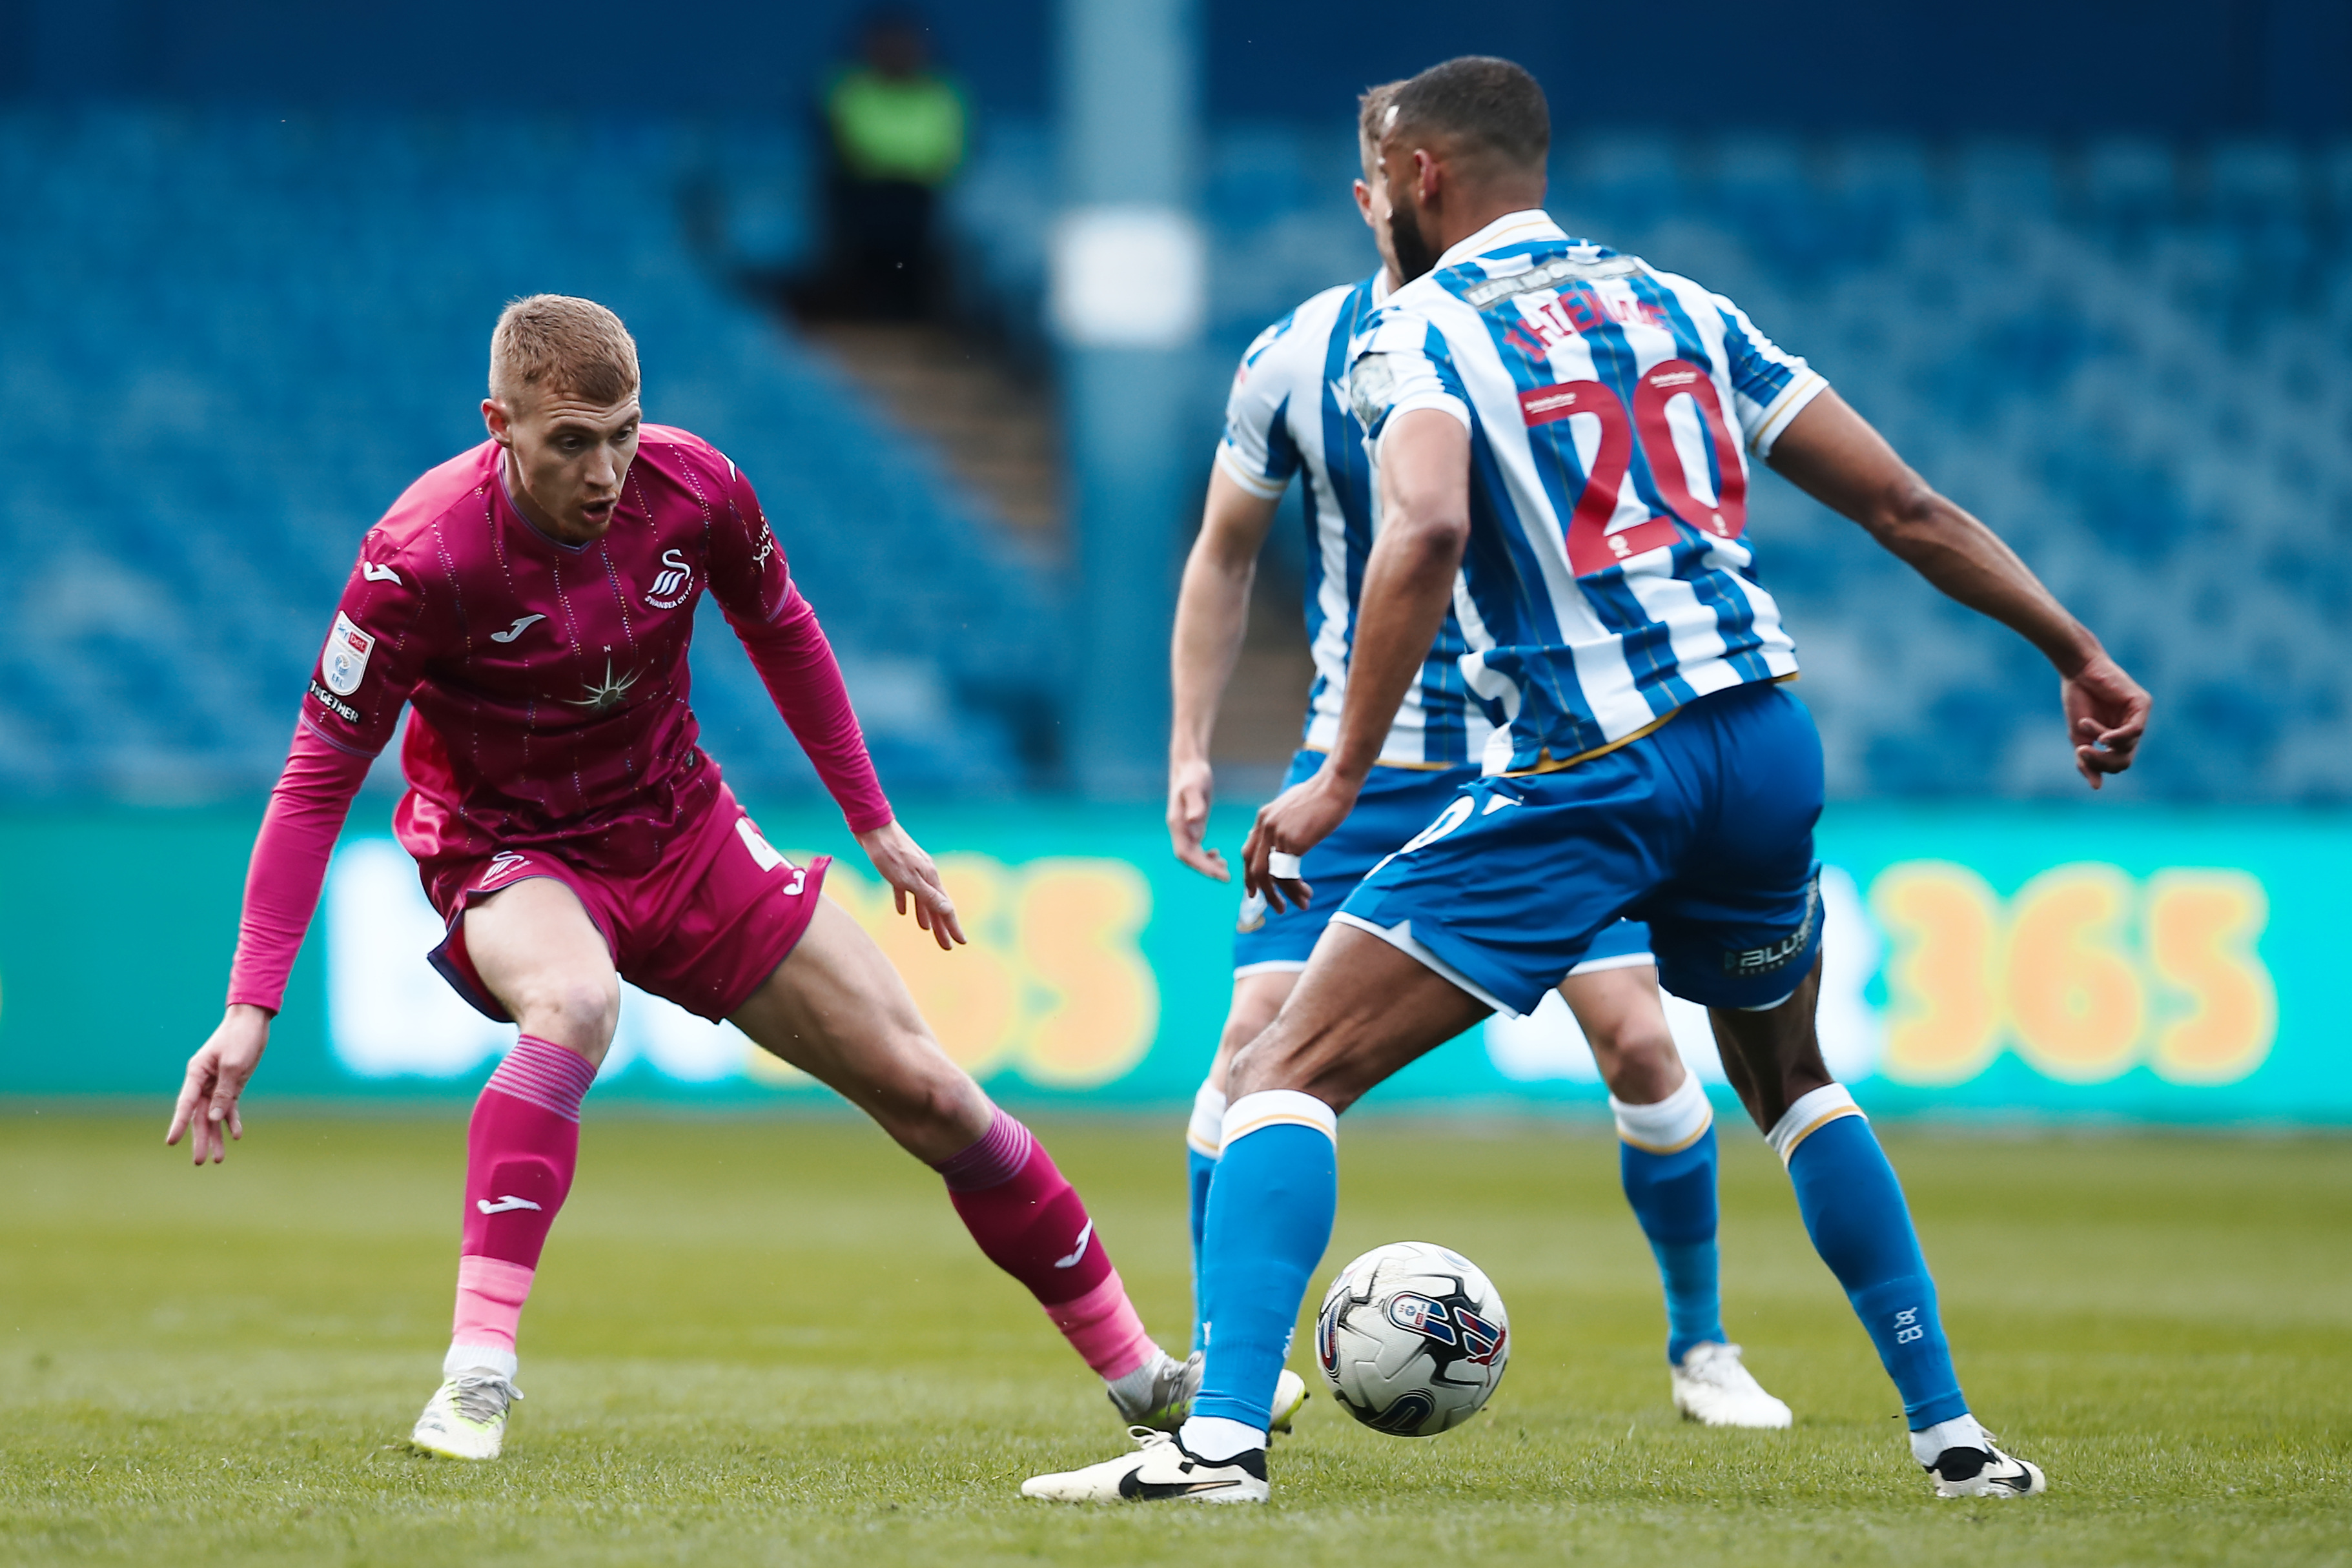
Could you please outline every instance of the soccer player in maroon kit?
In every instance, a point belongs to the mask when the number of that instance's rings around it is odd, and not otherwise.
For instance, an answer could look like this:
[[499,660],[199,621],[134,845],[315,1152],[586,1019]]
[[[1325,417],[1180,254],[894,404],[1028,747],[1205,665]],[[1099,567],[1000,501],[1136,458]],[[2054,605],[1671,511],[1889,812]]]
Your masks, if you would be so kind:
[[166,1142],[189,1134],[200,1166],[242,1133],[236,1101],[257,1068],[351,799],[409,705],[396,829],[448,931],[432,961],[472,1006],[520,1030],[472,1113],[453,1343],[413,1441],[451,1458],[495,1458],[516,1387],[515,1331],[547,1234],[573,1179],[581,1103],[614,1036],[622,977],[709,1019],[733,1020],[756,1044],[842,1092],[945,1179],[952,1203],[985,1254],[1030,1289],[1132,1422],[1166,1426],[1182,1417],[1199,1371],[1170,1358],[1145,1333],[1080,1199],[1034,1138],[941,1052],[899,977],[856,923],[819,895],[828,859],[796,867],[769,845],[697,743],[687,656],[698,600],[711,592],[876,868],[943,949],[964,938],[931,860],[898,823],[879,787],[833,653],[746,480],[722,454],[686,431],[641,423],[636,347],[615,315],[584,299],[541,295],[510,303],[493,333],[486,442],[418,479],[363,540],[253,853],[225,1019],[191,1060]]

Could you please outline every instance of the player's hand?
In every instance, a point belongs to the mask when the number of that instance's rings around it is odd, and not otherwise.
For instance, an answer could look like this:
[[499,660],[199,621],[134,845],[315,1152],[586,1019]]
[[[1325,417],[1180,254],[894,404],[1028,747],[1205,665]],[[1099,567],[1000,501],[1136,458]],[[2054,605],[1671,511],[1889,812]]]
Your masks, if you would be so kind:
[[1271,861],[1276,853],[1293,857],[1303,854],[1336,829],[1353,808],[1360,787],[1339,779],[1328,765],[1310,778],[1290,788],[1260,810],[1244,847],[1245,889],[1265,898],[1276,912],[1288,907],[1306,908],[1311,901],[1312,888],[1297,875],[1295,866],[1287,875],[1277,875]]
[[966,942],[953,903],[946,892],[931,857],[895,821],[856,836],[876,869],[894,890],[897,913],[907,914],[911,897],[919,928],[930,933],[943,952]]
[[2094,791],[2101,788],[2104,776],[2123,772],[2131,766],[2148,717],[2152,698],[2110,657],[2101,652],[2062,683],[2062,699],[2079,771]]
[[243,1135],[237,1103],[266,1048],[272,1014],[257,1006],[237,1004],[229,1006],[220,1025],[191,1059],[166,1138],[167,1146],[176,1145],[184,1133],[190,1134],[194,1166],[219,1162],[225,1157],[226,1142]]
[[1174,854],[1183,864],[1220,883],[1230,883],[1231,876],[1222,852],[1203,847],[1202,840],[1213,796],[1213,769],[1205,758],[1171,762],[1167,821]]

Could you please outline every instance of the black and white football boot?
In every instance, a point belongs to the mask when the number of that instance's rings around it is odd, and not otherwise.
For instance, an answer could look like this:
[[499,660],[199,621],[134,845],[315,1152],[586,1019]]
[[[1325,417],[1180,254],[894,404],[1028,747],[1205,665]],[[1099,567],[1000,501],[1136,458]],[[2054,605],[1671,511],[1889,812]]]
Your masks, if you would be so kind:
[[1990,1497],[2001,1498],[2036,1495],[2047,1489],[2043,1472],[2032,1463],[2008,1455],[1995,1446],[1992,1433],[1985,1432],[1985,1447],[1948,1447],[1926,1470],[1934,1479],[1937,1498]]
[[1137,1451],[1075,1471],[1033,1477],[1022,1485],[1023,1496],[1055,1501],[1110,1503],[1125,1501],[1175,1500],[1213,1503],[1265,1502],[1269,1494],[1265,1449],[1251,1448],[1223,1461],[1209,1461],[1189,1452],[1173,1434],[1139,1426],[1129,1429]]

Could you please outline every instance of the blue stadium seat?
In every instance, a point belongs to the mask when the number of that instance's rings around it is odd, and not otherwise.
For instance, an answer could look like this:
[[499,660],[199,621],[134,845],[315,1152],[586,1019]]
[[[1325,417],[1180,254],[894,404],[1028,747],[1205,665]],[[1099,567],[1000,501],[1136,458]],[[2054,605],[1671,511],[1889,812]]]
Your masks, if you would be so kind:
[[[888,786],[984,794],[1017,789],[1025,774],[1015,730],[1048,691],[1052,583],[990,531],[945,478],[866,412],[835,373],[713,283],[686,244],[677,196],[695,177],[772,193],[806,171],[790,139],[745,132],[739,146],[656,126],[24,109],[0,116],[0,171],[12,193],[11,243],[0,248],[0,459],[13,475],[0,534],[32,612],[0,618],[0,669],[15,678],[0,716],[0,790],[34,796],[109,789],[152,798],[196,799],[250,789],[273,776],[310,663],[362,533],[417,472],[476,440],[488,326],[503,299],[539,288],[591,294],[620,310],[644,346],[648,413],[709,435],[753,475],[801,580],[848,662],[881,672],[867,716]],[[738,649],[716,636],[697,650],[698,702],[729,772],[755,792],[814,788]],[[781,263],[806,245],[805,222],[749,214],[741,204],[731,244]]]
[[[709,283],[677,214],[678,193],[702,179],[721,193],[726,249],[781,262],[809,244],[807,148],[789,135],[544,123],[310,120],[111,110],[0,114],[0,183],[16,204],[0,262],[0,455],[13,476],[0,518],[23,612],[0,619],[0,792],[203,794],[266,779],[357,535],[415,471],[469,441],[490,306],[532,287],[594,293],[621,308],[646,345],[652,407],[722,442],[760,484],[802,580],[841,645],[890,783],[984,793],[1018,788],[1054,660],[1052,581],[990,538],[929,463],[873,421],[831,368]],[[1929,477],[1984,515],[2087,614],[2159,695],[2158,738],[2125,789],[2152,799],[2352,800],[2352,725],[2335,648],[2347,581],[2331,551],[2352,526],[2352,149],[2244,141],[2201,151],[2119,138],[2081,149],[1854,135],[1811,141],[1615,134],[1562,139],[1551,204],[1577,231],[1708,281],[1817,366]],[[1840,793],[2041,795],[2074,790],[2044,672],[2012,636],[1940,600],[1851,527],[1769,479],[1750,503],[1764,580],[1787,602]],[[1250,125],[1213,137],[1204,195],[1213,293],[1196,399],[1204,442],[1240,345],[1307,294],[1369,271],[1374,253],[1345,191],[1355,152],[1346,129]],[[962,300],[1037,350],[1057,162],[1043,123],[989,124],[950,206]],[[761,789],[814,788],[738,653],[716,635],[698,653],[698,707],[730,772]],[[502,180],[479,149],[520,139],[535,179]]]

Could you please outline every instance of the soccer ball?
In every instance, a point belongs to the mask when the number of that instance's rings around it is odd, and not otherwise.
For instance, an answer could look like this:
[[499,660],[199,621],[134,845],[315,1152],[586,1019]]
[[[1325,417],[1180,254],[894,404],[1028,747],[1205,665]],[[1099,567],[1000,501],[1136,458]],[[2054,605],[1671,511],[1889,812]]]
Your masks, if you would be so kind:
[[1391,1435],[1430,1437],[1456,1427],[1484,1406],[1503,1376],[1508,1356],[1507,1319],[1502,1301],[1484,1273],[1462,1255],[1429,1242],[1397,1242],[1372,1249],[1348,1265],[1329,1287],[1318,1316],[1316,1354],[1336,1400],[1361,1423]]

